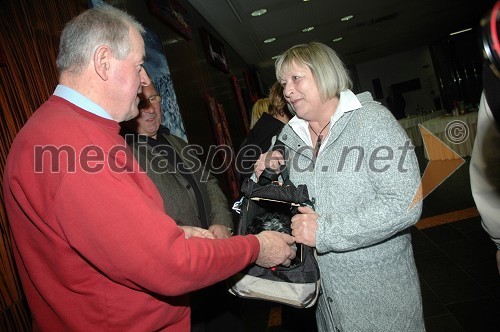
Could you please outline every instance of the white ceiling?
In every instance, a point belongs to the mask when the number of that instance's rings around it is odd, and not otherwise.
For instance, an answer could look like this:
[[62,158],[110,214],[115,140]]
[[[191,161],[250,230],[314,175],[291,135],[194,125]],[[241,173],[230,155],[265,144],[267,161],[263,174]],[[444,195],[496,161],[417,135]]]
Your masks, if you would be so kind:
[[[274,80],[274,60],[271,58],[296,44],[312,41],[322,42],[330,46],[339,53],[344,62],[351,65],[420,47],[446,37],[452,32],[470,27],[477,27],[480,19],[494,4],[494,0],[313,0],[307,1],[299,0],[187,0],[213,27],[236,52],[250,65],[255,65],[267,80]],[[262,8],[267,9],[267,14],[253,18],[250,13]],[[347,15],[354,15],[353,19],[343,23],[340,19]],[[315,26],[315,30],[305,33],[301,32],[305,27]],[[265,44],[264,40],[273,37],[277,39],[273,43]],[[334,43],[332,39],[343,36],[343,41]]]

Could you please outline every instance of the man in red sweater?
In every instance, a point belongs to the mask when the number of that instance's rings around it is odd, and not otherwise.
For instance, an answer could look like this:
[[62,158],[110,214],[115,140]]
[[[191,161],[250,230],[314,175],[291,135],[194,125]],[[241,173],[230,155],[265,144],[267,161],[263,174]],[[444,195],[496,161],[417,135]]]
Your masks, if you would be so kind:
[[12,232],[15,259],[33,317],[34,330],[49,331],[189,331],[189,304],[185,294],[227,278],[253,262],[266,267],[290,263],[296,254],[290,247],[294,237],[274,232],[263,232],[255,236],[237,236],[226,239],[212,239],[199,228],[180,229],[164,211],[162,198],[149,178],[141,169],[119,133],[119,122],[133,118],[138,114],[138,94],[150,81],[142,66],[144,56],[143,27],[125,12],[107,6],[87,10],[70,22],[63,30],[57,64],[60,74],[59,84],[54,93],[32,116],[13,142],[4,173],[4,195]]

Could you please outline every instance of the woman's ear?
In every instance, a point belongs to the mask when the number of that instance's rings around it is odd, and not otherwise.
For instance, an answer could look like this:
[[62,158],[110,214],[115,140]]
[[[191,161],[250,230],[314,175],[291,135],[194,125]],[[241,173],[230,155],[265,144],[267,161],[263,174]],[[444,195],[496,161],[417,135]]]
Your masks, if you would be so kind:
[[102,45],[95,50],[94,55],[94,68],[96,72],[104,81],[108,80],[108,76],[111,63],[110,64],[111,56],[111,52],[108,46]]

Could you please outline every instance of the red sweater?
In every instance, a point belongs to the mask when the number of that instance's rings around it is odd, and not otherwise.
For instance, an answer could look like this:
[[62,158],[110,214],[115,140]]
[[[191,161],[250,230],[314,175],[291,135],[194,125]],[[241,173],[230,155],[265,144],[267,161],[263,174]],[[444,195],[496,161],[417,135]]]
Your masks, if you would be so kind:
[[119,123],[93,115],[58,97],[53,96],[38,109],[19,133],[11,147],[4,175],[4,195],[12,232],[15,258],[26,296],[34,318],[34,328],[47,331],[188,331],[190,327],[188,302],[185,294],[229,277],[257,259],[259,249],[258,239],[253,236],[238,236],[223,240],[210,240],[198,238],[185,239],[184,233],[164,211],[162,198],[149,178],[140,168],[119,134]]

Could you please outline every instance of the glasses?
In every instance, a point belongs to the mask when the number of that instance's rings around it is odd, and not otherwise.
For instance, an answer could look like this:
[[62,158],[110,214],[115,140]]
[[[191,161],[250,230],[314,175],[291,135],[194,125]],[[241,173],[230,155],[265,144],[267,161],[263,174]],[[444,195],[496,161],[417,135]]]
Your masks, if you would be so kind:
[[152,105],[155,104],[157,104],[161,102],[161,96],[156,94],[145,99],[141,98],[138,105],[138,110],[143,109],[148,107],[148,103]]

